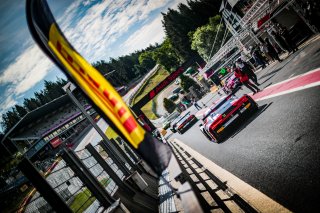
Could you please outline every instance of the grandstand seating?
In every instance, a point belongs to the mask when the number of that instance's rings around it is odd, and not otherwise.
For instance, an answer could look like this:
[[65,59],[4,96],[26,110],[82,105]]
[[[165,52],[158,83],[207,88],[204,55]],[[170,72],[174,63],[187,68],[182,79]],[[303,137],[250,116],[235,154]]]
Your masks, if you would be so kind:
[[[33,138],[39,136],[43,136],[63,125],[80,114],[80,110],[75,106],[71,104],[67,104],[65,107],[61,107],[54,111],[42,117],[38,120],[32,123],[30,127],[23,128],[17,135],[14,136],[17,138],[26,138],[24,139]],[[85,107],[87,110],[91,108],[91,106],[87,105]]]

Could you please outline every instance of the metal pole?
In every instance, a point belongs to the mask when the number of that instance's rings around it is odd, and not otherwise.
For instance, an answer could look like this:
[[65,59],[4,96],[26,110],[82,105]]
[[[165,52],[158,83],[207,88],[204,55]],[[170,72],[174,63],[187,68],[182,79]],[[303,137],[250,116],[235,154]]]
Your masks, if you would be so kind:
[[[126,177],[130,176],[130,175],[133,173],[129,171],[129,170],[125,165],[125,163],[123,163],[119,165],[116,163],[117,167],[123,172]],[[107,152],[108,147],[106,143],[102,141],[102,142],[99,143],[100,145],[103,149],[104,150]],[[110,159],[114,160],[113,158]]]
[[125,161],[135,170],[138,170],[137,166],[132,161],[121,147],[117,143],[114,139],[110,139],[110,141],[114,144],[116,145],[114,147],[117,149],[119,153],[122,153],[122,157],[123,155]]
[[111,74],[117,70],[112,70],[112,71],[103,75],[105,77]]

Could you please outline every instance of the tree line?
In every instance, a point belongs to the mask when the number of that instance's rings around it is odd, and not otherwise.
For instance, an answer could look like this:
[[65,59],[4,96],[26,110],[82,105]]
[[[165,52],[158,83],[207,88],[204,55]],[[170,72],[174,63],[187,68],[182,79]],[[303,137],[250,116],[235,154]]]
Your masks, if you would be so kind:
[[44,89],[41,90],[34,93],[34,97],[24,99],[22,105],[18,104],[17,104],[8,111],[6,113],[2,114],[2,118],[1,125],[5,133],[9,130],[22,118],[29,112],[34,110],[43,105],[65,94],[65,93],[62,88],[67,82],[66,80],[58,77],[56,81],[49,81],[45,80],[44,83]]
[[[162,23],[166,36],[164,40],[161,44],[155,44],[143,49],[127,55],[116,58],[111,58],[107,61],[103,60],[95,62],[92,65],[104,75],[110,73],[106,77],[112,85],[117,86],[127,85],[134,79],[141,77],[153,68],[157,64],[163,66],[167,71],[172,72],[183,62],[192,58],[201,58],[208,60],[210,55],[213,55],[219,48],[224,39],[223,33],[218,33],[220,21],[219,8],[222,0],[190,0],[185,4],[179,3],[177,10],[169,9],[166,13],[162,13],[163,17]],[[44,81],[44,89],[34,93],[34,97],[30,98],[25,98],[22,105],[17,104],[8,111],[2,115],[1,125],[5,133],[11,128],[27,113],[65,94],[61,87],[65,85],[67,81],[63,79],[58,79],[55,81]],[[217,39],[215,48],[211,48],[217,34]],[[224,31],[224,27],[222,24],[220,31]]]

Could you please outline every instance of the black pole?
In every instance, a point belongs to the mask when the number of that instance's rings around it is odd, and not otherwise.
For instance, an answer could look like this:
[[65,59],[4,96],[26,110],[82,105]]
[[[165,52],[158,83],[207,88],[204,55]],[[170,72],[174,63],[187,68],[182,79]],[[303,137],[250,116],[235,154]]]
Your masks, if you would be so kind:
[[133,160],[136,164],[137,163],[142,159],[138,159],[140,158],[137,153],[133,152],[132,150],[126,142],[119,137],[115,139],[118,141],[118,142],[123,144],[125,150]]
[[[126,167],[125,162],[118,164],[116,163],[117,166],[125,175],[126,176],[128,177],[129,176],[133,173]],[[100,145],[103,149],[105,151],[109,154],[108,152],[108,148],[105,141],[102,141],[99,143]],[[120,159],[120,155],[116,160],[119,162],[120,161],[119,157]],[[114,162],[114,158],[111,157],[111,158]]]
[[117,150],[120,154],[121,153],[124,158],[124,159],[134,170],[138,170],[137,166],[134,163],[128,156],[128,155],[120,146],[114,139],[110,139],[111,142],[115,144],[115,146],[114,146]]

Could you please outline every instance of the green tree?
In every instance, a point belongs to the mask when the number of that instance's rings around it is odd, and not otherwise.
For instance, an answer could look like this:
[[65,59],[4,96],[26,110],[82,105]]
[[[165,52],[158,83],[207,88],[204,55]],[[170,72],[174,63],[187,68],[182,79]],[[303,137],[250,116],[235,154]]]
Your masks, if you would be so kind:
[[191,31],[192,27],[189,23],[185,17],[177,11],[170,8],[166,14],[162,13],[163,17],[163,21],[162,21],[165,31],[167,37],[172,41],[173,47],[175,50],[183,60],[188,60],[188,59],[193,57],[193,55],[197,53],[191,49],[190,44],[191,44],[188,38],[188,32]]
[[[47,96],[49,95],[45,93],[47,92],[39,91],[41,92],[36,92],[34,93],[36,100],[37,98],[38,104],[39,102],[42,106],[43,105],[47,103],[50,102],[51,99]],[[48,91],[47,93],[49,93]]]
[[167,13],[162,13],[163,17],[163,26],[165,30],[166,35],[172,42],[173,48],[180,57],[185,61],[192,58],[201,61],[201,59],[197,51],[191,49],[191,42],[188,36],[188,32],[195,31],[199,27],[203,25],[208,23],[209,18],[219,13],[219,9],[221,2],[220,0],[198,0],[194,1],[188,1],[187,5],[181,4],[178,5],[178,10],[169,9]]
[[153,56],[154,60],[156,60],[158,64],[162,65],[166,70],[170,72],[180,65],[180,60],[178,56],[175,52],[173,48],[169,38],[166,38],[159,48],[155,50],[154,49]]
[[38,101],[42,105],[51,101],[65,94],[65,93],[62,88],[65,84],[63,81],[56,81],[56,82],[44,80],[44,91],[37,94],[36,98],[39,98]]
[[20,117],[18,113],[15,108],[13,108],[9,111],[8,111],[2,115],[2,119],[1,123],[2,127],[4,130],[4,132],[6,132],[10,130],[20,119]]
[[147,70],[142,66],[138,64],[135,64],[133,69],[134,69],[135,74],[136,76],[140,76],[147,72]]
[[[225,30],[225,26],[223,24],[219,25],[221,17],[218,15],[209,19],[209,24],[197,28],[195,32],[189,32],[189,35],[191,43],[191,48],[199,53],[199,55],[207,61],[210,59],[210,55],[214,55],[220,48],[221,44],[222,43]],[[216,41],[215,43],[214,41],[216,36],[217,36]],[[214,46],[212,45],[215,44]]]
[[208,23],[208,19],[216,14],[219,14],[220,4],[221,6],[221,1],[219,0],[203,0],[199,1],[188,1],[188,5],[193,13],[195,14],[195,17],[192,17],[196,20],[197,26],[196,28],[200,26],[204,25]]
[[23,102],[23,106],[29,111],[31,111],[39,107],[37,102],[35,98],[31,98],[29,99],[25,98]]
[[156,64],[156,62],[153,58],[153,51],[144,51],[146,52],[142,52],[139,56],[138,61],[139,59],[139,64],[143,67],[148,70],[152,69]]
[[15,105],[15,109],[17,112],[20,118],[21,118],[25,115],[27,114],[27,110],[23,107],[19,105]]
[[168,113],[172,113],[176,108],[176,105],[172,100],[165,98],[163,100],[163,105],[165,109]]
[[184,90],[188,92],[189,92],[189,89],[192,85],[195,89],[199,89],[200,87],[196,82],[196,81],[189,77],[185,75],[181,75],[180,78],[181,79],[181,83],[180,84],[183,89]]

